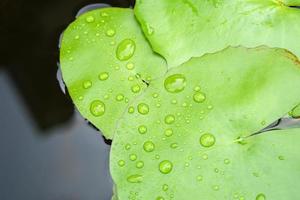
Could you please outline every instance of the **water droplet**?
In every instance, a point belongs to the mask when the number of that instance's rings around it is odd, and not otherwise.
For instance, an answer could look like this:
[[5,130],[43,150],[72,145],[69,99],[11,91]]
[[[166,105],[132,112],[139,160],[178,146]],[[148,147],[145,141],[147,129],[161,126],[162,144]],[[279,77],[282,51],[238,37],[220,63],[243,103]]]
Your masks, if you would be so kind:
[[83,83],[83,87],[84,89],[88,89],[92,87],[92,82],[90,81],[84,81]]
[[152,27],[147,23],[146,26],[146,33],[149,35],[153,35],[154,33],[154,28]]
[[172,162],[168,161],[169,160],[166,160],[162,161],[159,165],[159,171],[164,174],[168,174],[172,171],[173,167],[173,166]]
[[108,29],[106,32],[106,36],[111,37],[112,37],[116,34],[115,30],[111,29]]
[[167,91],[171,93],[178,93],[182,91],[183,91],[186,86],[186,78],[181,74],[175,74],[170,76],[165,79],[164,86]]
[[167,184],[164,184],[162,187],[163,192],[164,191],[168,191],[169,187]]
[[86,18],[86,22],[91,23],[95,21],[95,18],[92,16],[87,16]]
[[130,150],[131,149],[131,145],[130,144],[126,144],[125,146],[125,150]]
[[202,89],[201,88],[200,86],[196,86],[194,89],[195,92],[198,92]]
[[126,68],[129,70],[133,70],[135,67],[135,65],[131,62],[130,62],[126,64]]
[[145,134],[147,131],[147,127],[144,125],[142,125],[138,127],[138,132],[141,134]]
[[143,179],[142,175],[136,174],[134,175],[132,175],[127,178],[127,181],[131,183],[140,183],[144,180]]
[[141,89],[139,85],[135,85],[131,87],[131,91],[134,93],[136,93],[140,92]]
[[85,98],[83,96],[79,96],[78,99],[79,100],[81,101]]
[[143,168],[144,166],[144,162],[143,161],[139,161],[136,163],[136,167],[139,169]]
[[146,141],[143,145],[143,149],[147,152],[153,152],[155,149],[155,144],[151,141]]
[[205,161],[206,160],[208,159],[208,155],[207,154],[203,154],[202,157]]
[[171,129],[166,129],[164,133],[167,137],[169,137],[173,135],[173,130]]
[[120,160],[119,162],[118,160],[118,165],[121,167],[125,166],[125,161],[124,160]]
[[78,35],[76,36],[75,37],[76,40],[80,39],[80,36]]
[[256,200],[266,200],[266,196],[263,194],[261,193],[256,196]]
[[170,146],[171,148],[176,149],[178,146],[178,144],[176,143],[172,143]]
[[209,133],[205,133],[207,134],[203,134],[200,138],[200,144],[204,147],[212,147],[214,145],[216,141],[214,135],[213,135]]
[[117,102],[118,101],[120,101],[124,100],[124,95],[122,94],[118,94],[116,97]]
[[207,108],[210,110],[214,109],[213,108],[212,104],[211,106],[210,104]]
[[92,102],[90,106],[90,111],[93,116],[98,117],[104,115],[105,111],[105,105],[102,101],[98,100],[96,100]]
[[213,190],[218,191],[219,190],[219,186],[218,185],[214,185],[213,188]]
[[160,196],[155,199],[157,200],[165,200],[165,198]]
[[130,106],[128,109],[128,113],[130,113],[130,114],[134,113],[135,110],[134,107]]
[[134,54],[136,47],[135,42],[133,40],[129,39],[125,39],[118,45],[116,53],[117,58],[121,61],[125,61],[130,59]]
[[230,165],[230,160],[229,159],[225,159],[224,162],[224,164],[228,165],[229,163]]
[[156,93],[155,92],[152,96],[154,97],[152,98],[157,98],[159,95]]
[[199,175],[197,177],[197,181],[199,181],[199,182],[203,180],[203,176]]
[[108,79],[109,77],[109,73],[105,72],[101,72],[103,73],[100,73],[98,77],[100,79],[98,80],[104,81]]
[[171,115],[168,115],[166,116],[164,121],[165,121],[166,124],[173,124],[175,121],[175,116],[170,114]]
[[131,154],[129,157],[131,161],[135,161],[137,159],[137,155],[135,154]]
[[144,103],[140,103],[138,106],[138,112],[143,115],[145,115],[149,113],[149,106],[148,105]]
[[285,160],[284,156],[278,156],[278,159],[281,160]]
[[206,97],[204,93],[198,92],[194,94],[193,98],[196,103],[203,103],[206,99]]
[[106,12],[102,12],[101,15],[103,17],[108,17],[109,16]]

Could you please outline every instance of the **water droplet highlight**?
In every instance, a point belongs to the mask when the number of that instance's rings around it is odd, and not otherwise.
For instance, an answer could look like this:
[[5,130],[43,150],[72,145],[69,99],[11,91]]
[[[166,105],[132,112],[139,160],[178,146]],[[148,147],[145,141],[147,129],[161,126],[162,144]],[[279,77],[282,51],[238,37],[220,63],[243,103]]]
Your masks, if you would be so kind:
[[164,86],[167,91],[171,93],[178,93],[182,91],[183,91],[186,86],[186,78],[181,74],[175,74],[170,76],[165,79]]
[[136,45],[134,41],[130,39],[125,39],[118,45],[116,53],[117,58],[121,61],[125,61],[130,59],[134,54],[135,53]]

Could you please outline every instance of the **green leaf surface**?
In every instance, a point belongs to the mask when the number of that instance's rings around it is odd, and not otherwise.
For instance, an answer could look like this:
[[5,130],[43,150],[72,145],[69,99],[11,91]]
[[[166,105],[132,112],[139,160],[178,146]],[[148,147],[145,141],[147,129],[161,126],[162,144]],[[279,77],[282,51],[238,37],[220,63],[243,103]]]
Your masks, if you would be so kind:
[[212,53],[223,49],[229,46],[236,46],[240,45],[248,47],[255,47],[261,45],[266,45],[272,47],[278,47],[287,49],[291,51],[299,57],[300,55],[300,9],[289,7],[290,6],[300,5],[300,0],[230,0],[137,0],[135,8],[135,13],[142,26],[146,36],[150,42],[154,50],[165,57],[170,67],[178,66],[192,57],[200,56],[206,53]]
[[75,105],[82,115],[100,129],[106,138],[112,139],[117,120],[122,114],[129,103],[147,87],[146,83],[159,76],[163,75],[167,69],[165,60],[153,52],[146,40],[137,22],[131,9],[113,8],[105,8],[86,13],[73,22],[64,33],[61,49],[61,54],[60,58],[63,77]]
[[282,131],[273,131],[253,136],[249,136],[260,130],[280,117],[285,115],[300,102],[299,87],[294,86],[300,84],[300,66],[296,58],[290,52],[280,49],[271,49],[263,47],[252,49],[240,48],[230,48],[214,54],[208,54],[200,58],[194,58],[182,65],[169,71],[165,77],[153,81],[143,95],[139,96],[131,105],[137,109],[135,113],[126,113],[119,123],[112,146],[110,167],[113,178],[117,188],[119,200],[188,200],[192,199],[221,200],[247,199],[252,200],[270,200],[299,199],[300,178],[300,129],[294,129]]

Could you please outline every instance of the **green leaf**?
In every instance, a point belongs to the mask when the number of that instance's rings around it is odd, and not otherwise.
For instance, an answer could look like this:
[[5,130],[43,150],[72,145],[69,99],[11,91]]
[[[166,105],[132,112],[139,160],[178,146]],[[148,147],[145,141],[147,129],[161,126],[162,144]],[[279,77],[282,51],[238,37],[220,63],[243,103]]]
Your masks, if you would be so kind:
[[229,46],[238,46],[255,47],[261,45],[266,45],[272,47],[279,47],[287,49],[291,51],[299,57],[300,55],[300,9],[289,7],[286,5],[300,5],[300,0],[288,0],[284,1],[276,0],[210,0],[137,0],[135,8],[135,13],[142,26],[143,29],[154,50],[165,57],[170,67],[178,66],[192,57],[200,56],[206,53],[212,53],[223,49]]
[[149,82],[153,79],[165,73],[167,68],[164,60],[152,51],[134,17],[132,9],[110,8],[106,8],[89,12],[79,17],[76,21],[72,23],[64,33],[61,50],[61,54],[60,58],[63,77],[75,105],[82,115],[100,129],[106,138],[112,139],[115,126],[118,119],[122,114],[130,101],[140,94],[147,86],[145,82]]
[[281,49],[271,49],[263,47],[252,49],[240,47],[227,49],[218,53],[206,55],[200,58],[194,58],[182,65],[169,71],[165,77],[153,81],[143,95],[137,98],[132,106],[136,108],[141,107],[147,107],[148,112],[125,113],[118,126],[112,146],[110,167],[112,175],[118,191],[119,200],[129,199],[156,200],[172,199],[181,200],[199,199],[214,200],[234,199],[265,200],[299,199],[300,178],[300,129],[293,129],[282,131],[273,131],[253,136],[252,135],[277,119],[285,115],[300,102],[299,89],[295,85],[300,85],[300,66],[293,54]]
[[291,112],[291,116],[294,118],[300,118],[300,104],[294,108]]

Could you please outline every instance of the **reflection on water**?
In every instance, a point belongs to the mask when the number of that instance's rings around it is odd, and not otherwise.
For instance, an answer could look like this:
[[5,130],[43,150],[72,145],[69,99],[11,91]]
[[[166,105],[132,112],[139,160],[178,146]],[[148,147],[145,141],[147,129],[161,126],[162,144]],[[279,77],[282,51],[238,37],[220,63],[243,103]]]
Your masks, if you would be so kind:
[[37,199],[50,200],[81,200],[85,199],[96,200],[109,200],[112,192],[112,183],[109,173],[108,166],[109,146],[105,144],[102,138],[94,129],[89,127],[77,114],[69,122],[47,131],[47,137],[41,136],[40,131],[36,126],[12,82],[8,75],[2,71],[0,74],[0,128],[1,126],[0,155],[1,160],[0,167],[0,200],[33,200]]
[[58,43],[60,34],[74,19],[79,9],[93,3],[104,3],[122,7],[128,7],[134,4],[134,0],[53,0],[49,1],[29,0],[0,0],[0,117],[0,133],[1,137],[0,144],[0,200],[109,200],[112,192],[112,183],[109,173],[108,164],[110,147],[104,141],[101,135],[94,129],[81,119],[79,115],[74,112],[73,104],[61,90],[57,78],[57,63],[59,58]]

